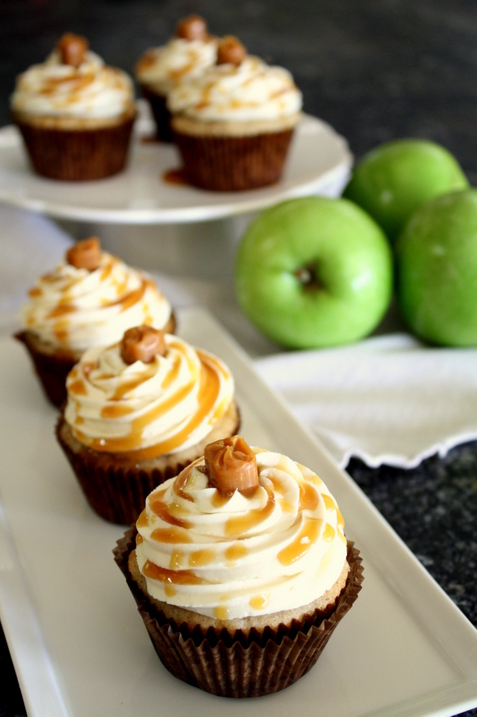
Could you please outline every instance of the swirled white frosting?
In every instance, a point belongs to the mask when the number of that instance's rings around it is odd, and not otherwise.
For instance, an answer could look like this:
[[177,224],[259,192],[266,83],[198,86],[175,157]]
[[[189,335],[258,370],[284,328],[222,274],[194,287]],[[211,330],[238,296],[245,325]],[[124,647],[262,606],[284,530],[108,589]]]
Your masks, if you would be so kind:
[[345,564],[347,551],[343,520],[336,503],[323,481],[310,470],[281,454],[254,448],[259,472],[259,488],[251,495],[236,492],[226,499],[209,485],[207,477],[199,468],[205,464],[202,457],[175,478],[167,481],[148,496],[145,509],[137,521],[138,535],[136,554],[139,568],[146,580],[148,592],[156,599],[220,619],[230,619],[267,614],[304,606],[322,596],[338,579]]
[[61,262],[52,272],[40,277],[29,293],[29,300],[21,310],[20,318],[23,328],[34,332],[43,340],[56,347],[77,351],[82,351],[92,346],[107,345],[119,340],[127,329],[142,324],[149,324],[161,329],[166,325],[171,315],[171,305],[148,275],[127,265],[118,258],[103,251],[100,266],[94,271],[76,268],[65,261]]
[[178,83],[198,76],[208,67],[214,64],[216,60],[218,42],[216,38],[210,37],[207,41],[199,40],[188,40],[180,38],[173,38],[165,46],[149,49],[139,60],[135,69],[136,78],[141,83],[158,93],[165,96]]
[[109,118],[119,116],[130,109],[134,100],[133,87],[130,77],[120,69],[104,65],[103,59],[89,50],[82,64],[77,68],[61,62],[60,53],[55,49],[43,64],[34,65],[18,76],[15,88],[11,98],[11,108],[15,111],[32,115],[84,118]]
[[240,121],[275,120],[300,112],[302,105],[302,96],[289,72],[284,68],[268,65],[256,56],[247,56],[239,66],[228,64],[221,64],[211,67],[199,76],[172,89],[168,97],[168,107],[172,113],[181,113],[193,119],[204,121]]
[[68,396],[65,417],[77,439],[97,451],[115,452],[136,451],[139,459],[174,453],[195,445],[205,438],[227,411],[233,399],[234,391],[234,380],[229,370],[223,362],[207,352],[194,348],[176,336],[165,334],[167,351],[165,356],[156,355],[150,364],[139,361],[129,364],[122,361],[119,343],[105,348],[94,348],[87,351],[67,377]]

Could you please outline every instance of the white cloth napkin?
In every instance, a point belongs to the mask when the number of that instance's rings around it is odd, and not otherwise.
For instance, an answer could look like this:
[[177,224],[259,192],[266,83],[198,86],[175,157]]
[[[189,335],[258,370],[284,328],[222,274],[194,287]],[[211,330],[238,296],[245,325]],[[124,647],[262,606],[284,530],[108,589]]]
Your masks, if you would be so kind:
[[[371,467],[383,463],[404,467],[416,466],[423,458],[437,452],[442,455],[454,445],[477,437],[477,349],[462,350],[429,348],[405,333],[386,327],[391,333],[373,337],[352,345],[334,349],[276,353],[276,348],[257,332],[240,312],[233,295],[233,287],[196,278],[156,275],[160,288],[176,307],[192,304],[204,306],[217,318],[254,359],[256,367],[263,379],[283,395],[299,418],[311,428],[341,466],[345,466],[351,456],[361,457]],[[18,312],[36,278],[56,265],[72,242],[71,236],[48,218],[15,208],[0,205],[0,334],[7,335],[18,327]]]
[[452,447],[477,437],[477,351],[473,349],[428,348],[404,332],[367,339],[353,345],[332,349],[306,351],[263,358],[256,361],[256,367],[264,379],[282,394],[302,421],[308,424],[342,467],[346,466],[351,456],[359,457],[370,466],[385,464],[408,468],[418,465],[424,458],[436,453],[443,455]]

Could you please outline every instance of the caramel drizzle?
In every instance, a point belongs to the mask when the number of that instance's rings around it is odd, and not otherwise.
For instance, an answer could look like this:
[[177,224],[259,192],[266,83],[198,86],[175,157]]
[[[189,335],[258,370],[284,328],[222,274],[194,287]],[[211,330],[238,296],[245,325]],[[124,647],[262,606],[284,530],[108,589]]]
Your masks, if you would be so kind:
[[205,581],[198,577],[190,570],[172,570],[168,568],[159,567],[147,559],[142,569],[142,573],[147,577],[162,583],[173,585],[200,585],[205,584]]
[[272,514],[276,504],[274,493],[270,490],[266,488],[267,494],[267,501],[264,507],[250,510],[244,515],[230,517],[225,524],[225,531],[227,536],[231,536],[242,535],[247,532],[256,528],[268,518]]
[[[54,321],[53,331],[57,340],[61,342],[65,341],[71,328],[71,322],[67,320],[69,315],[76,313],[82,309],[71,303],[72,299],[70,288],[76,285],[76,281],[71,281],[67,286],[63,287],[63,295],[56,306],[47,314],[47,318]],[[118,297],[115,301],[103,300],[102,308],[119,307],[121,314],[131,307],[142,301],[148,288],[155,290],[155,284],[148,278],[142,278],[140,286],[133,290],[125,293],[127,285],[127,276],[122,281],[116,280],[114,283]],[[106,281],[119,261],[113,259],[100,268],[101,272],[100,280],[101,284]],[[42,295],[42,291],[38,286],[28,292],[32,298]],[[51,274],[43,276],[44,281],[54,283],[58,278]]]
[[[127,436],[116,438],[108,438],[92,439],[78,431],[74,433],[81,442],[100,452],[123,452],[134,451],[134,456],[140,460],[167,454],[182,445],[196,428],[211,414],[209,421],[212,426],[218,421],[226,407],[221,401],[215,408],[220,391],[220,379],[221,367],[215,360],[198,351],[201,363],[197,401],[198,407],[196,411],[177,434],[146,448],[138,448],[142,438],[144,428],[157,418],[170,410],[172,406],[183,400],[194,388],[194,380],[170,396],[168,400],[151,409],[132,421],[131,431]],[[126,391],[118,390],[116,398]]]
[[316,542],[321,532],[324,520],[320,519],[308,519],[301,528],[295,539],[278,553],[277,557],[280,563],[285,566],[290,565],[304,557]]

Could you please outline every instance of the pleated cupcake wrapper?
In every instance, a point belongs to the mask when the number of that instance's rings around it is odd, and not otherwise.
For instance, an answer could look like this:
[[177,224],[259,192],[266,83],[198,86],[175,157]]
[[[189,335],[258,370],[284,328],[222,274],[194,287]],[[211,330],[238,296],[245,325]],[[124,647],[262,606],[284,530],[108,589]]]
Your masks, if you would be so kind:
[[15,337],[25,345],[33,362],[35,370],[44,392],[47,398],[54,406],[58,408],[63,404],[66,399],[66,379],[67,375],[74,365],[77,359],[63,354],[54,354],[44,353],[38,350],[34,342],[30,340],[28,332],[24,331],[16,333]]
[[294,620],[289,627],[282,625],[276,629],[268,628],[262,631],[252,630],[247,634],[238,629],[234,634],[209,628],[206,632],[198,626],[190,627],[185,624],[178,626],[163,613],[156,609],[142,592],[130,575],[128,568],[128,556],[135,547],[136,527],[132,526],[119,541],[114,551],[115,560],[125,576],[158,657],[169,672],[179,679],[215,695],[239,698],[261,696],[277,692],[293,684],[314,666],[336,627],[350,609],[357,598],[364,578],[362,560],[358,551],[352,542],[348,541],[348,559],[350,571],[346,585],[330,615],[323,619],[322,615],[307,616],[301,621]]
[[94,129],[84,129],[66,130],[36,126],[32,124],[16,121],[24,141],[32,166],[37,173],[48,178],[66,181],[86,181],[99,179],[113,175],[123,170],[126,163],[134,119],[133,116],[114,126]]
[[198,187],[215,191],[241,191],[269,185],[278,182],[282,174],[287,153],[294,130],[290,129],[278,132],[265,133],[258,135],[237,137],[196,136],[175,132],[174,138],[181,155],[185,173],[189,182]]
[[177,461],[163,469],[148,468],[142,469],[140,460],[135,463],[132,459],[127,461],[111,454],[94,452],[84,447],[79,451],[74,450],[63,438],[60,430],[63,419],[60,417],[56,427],[56,435],[72,467],[86,499],[92,509],[101,517],[110,522],[122,525],[130,525],[137,520],[144,507],[146,499],[150,492],[167,479],[173,477],[189,464],[189,461],[181,462]]
[[141,85],[141,92],[143,96],[148,102],[155,122],[157,139],[167,142],[172,142],[173,138],[172,130],[170,125],[171,121],[171,114],[166,105],[166,97],[156,93],[151,90],[145,85]]

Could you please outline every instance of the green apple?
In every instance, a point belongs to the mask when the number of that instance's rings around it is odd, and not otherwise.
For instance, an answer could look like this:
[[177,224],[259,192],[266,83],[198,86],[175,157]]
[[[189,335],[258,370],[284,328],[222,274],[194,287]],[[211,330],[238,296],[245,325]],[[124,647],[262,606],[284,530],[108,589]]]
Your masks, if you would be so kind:
[[368,153],[357,163],[350,181],[344,191],[343,195],[365,209],[381,226],[393,244],[412,213],[426,202],[436,197],[451,191],[468,188],[469,184],[458,162],[445,148],[433,142],[419,139],[399,139],[381,145]]
[[431,201],[416,212],[407,224],[396,245],[397,298],[404,319],[415,334],[433,343],[451,346],[477,346],[477,190],[469,189],[443,196]]
[[373,219],[353,203],[343,199],[331,199],[320,197],[308,197],[285,201],[263,212],[248,227],[238,247],[235,266],[235,285],[238,302],[246,315],[255,326],[277,344],[291,348],[307,348],[333,346],[358,340],[370,333],[378,324],[388,308],[392,292],[393,276],[392,253],[385,235]]

